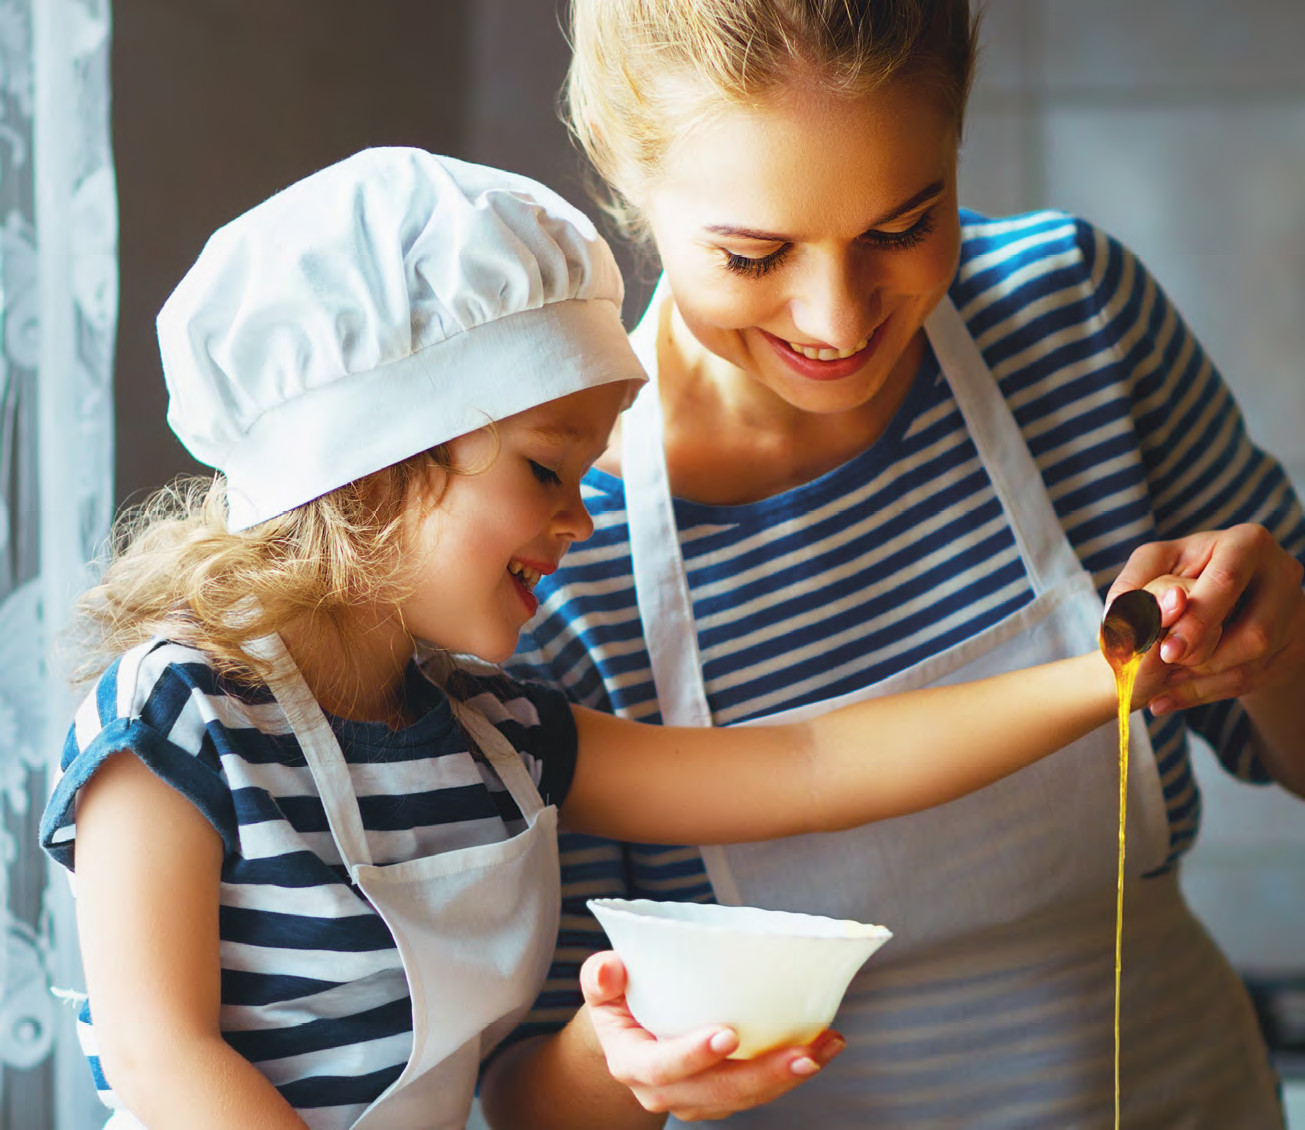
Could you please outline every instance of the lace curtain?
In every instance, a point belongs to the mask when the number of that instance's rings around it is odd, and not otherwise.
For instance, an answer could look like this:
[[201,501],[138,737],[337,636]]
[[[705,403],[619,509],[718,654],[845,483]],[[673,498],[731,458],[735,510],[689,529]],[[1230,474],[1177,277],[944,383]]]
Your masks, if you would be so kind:
[[112,508],[112,362],[117,305],[116,202],[109,134],[109,0],[0,0],[0,859],[0,987],[0,1126],[8,1130],[81,1130],[104,1122],[73,1034],[71,1012],[50,993],[50,985],[77,986],[80,975],[66,880],[48,867],[37,844],[36,829],[73,702],[51,648],[66,620],[71,599],[85,581],[84,567],[106,535]]

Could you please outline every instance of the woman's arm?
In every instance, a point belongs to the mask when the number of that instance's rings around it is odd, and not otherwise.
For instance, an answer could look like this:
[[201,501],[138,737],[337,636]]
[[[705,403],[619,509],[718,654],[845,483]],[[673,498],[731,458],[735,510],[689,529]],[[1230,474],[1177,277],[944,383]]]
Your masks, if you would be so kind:
[[220,1033],[219,889],[223,847],[219,836],[192,803],[156,776],[134,754],[120,753],[108,758],[78,795],[75,878],[78,931],[103,1073],[124,1105],[151,1130],[248,1130],[308,1130],[263,1074],[226,1044]]
[[[799,724],[717,728],[668,728],[649,726],[576,707],[579,753],[575,778],[562,812],[568,827],[624,840],[675,843],[726,843],[841,829],[934,806],[983,787],[1051,753],[1117,717],[1114,675],[1100,654],[1094,653],[968,683],[928,688],[864,701]],[[1145,703],[1163,683],[1163,668],[1153,648],[1139,673],[1134,703]]]
[[843,1049],[843,1040],[828,1030],[809,1046],[777,1049],[746,1062],[725,1059],[737,1046],[737,1037],[730,1028],[708,1028],[661,1042],[635,1023],[624,1003],[625,973],[618,957],[609,951],[592,955],[581,968],[581,984],[586,1003],[567,1027],[554,1035],[523,1041],[502,1053],[485,1074],[481,1091],[482,1107],[491,1126],[508,1130],[644,1130],[662,1126],[667,1112],[682,1120],[717,1119],[775,1099],[814,1075]]

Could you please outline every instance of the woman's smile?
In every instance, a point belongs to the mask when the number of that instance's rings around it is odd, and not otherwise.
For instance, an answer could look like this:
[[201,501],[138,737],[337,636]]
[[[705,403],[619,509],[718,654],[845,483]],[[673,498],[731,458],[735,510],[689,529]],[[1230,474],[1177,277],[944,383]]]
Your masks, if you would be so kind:
[[830,346],[799,343],[788,341],[764,329],[758,328],[757,332],[771,347],[779,358],[801,377],[818,381],[836,381],[853,374],[869,361],[882,337],[880,332],[884,322],[871,333],[846,352]]

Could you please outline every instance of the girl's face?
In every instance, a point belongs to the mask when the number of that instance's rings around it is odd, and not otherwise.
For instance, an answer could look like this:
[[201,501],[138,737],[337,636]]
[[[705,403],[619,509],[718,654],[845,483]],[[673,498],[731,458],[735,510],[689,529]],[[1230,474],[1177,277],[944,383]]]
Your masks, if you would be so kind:
[[594,527],[580,496],[580,479],[605,448],[617,416],[632,390],[628,382],[615,382],[578,392],[502,420],[496,426],[456,438],[447,447],[460,473],[444,477],[430,498],[413,497],[410,507],[411,526],[406,543],[417,567],[417,587],[401,609],[407,633],[447,650],[472,654],[491,662],[504,662],[515,650],[519,631],[538,607],[532,590],[541,575],[554,572],[570,544],[588,538]]
[[918,355],[904,355],[953,278],[960,250],[956,192],[957,124],[940,101],[899,80],[866,97],[848,100],[805,85],[785,89],[757,106],[721,105],[675,138],[657,177],[632,194],[649,222],[682,323],[701,346],[797,409],[813,412],[842,412],[868,403],[898,369],[918,365]]

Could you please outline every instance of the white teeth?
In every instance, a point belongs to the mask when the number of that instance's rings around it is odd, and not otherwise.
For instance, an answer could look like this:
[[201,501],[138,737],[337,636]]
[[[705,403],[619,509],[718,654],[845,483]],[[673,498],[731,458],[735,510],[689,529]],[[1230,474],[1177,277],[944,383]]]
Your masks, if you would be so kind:
[[818,348],[791,342],[787,343],[792,350],[809,359],[823,361],[830,361],[844,359],[851,356],[865,348],[870,340],[867,336],[850,349],[846,350],[838,350],[831,348]]
[[541,573],[519,562],[514,561],[509,563],[508,570],[511,574],[517,577],[528,590],[533,590],[541,578]]

